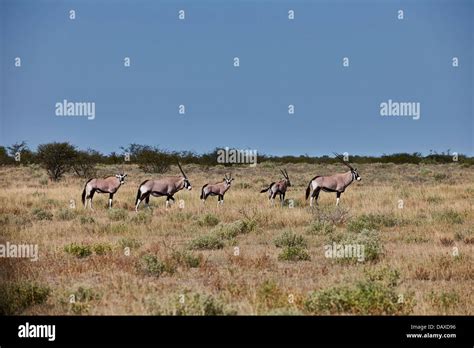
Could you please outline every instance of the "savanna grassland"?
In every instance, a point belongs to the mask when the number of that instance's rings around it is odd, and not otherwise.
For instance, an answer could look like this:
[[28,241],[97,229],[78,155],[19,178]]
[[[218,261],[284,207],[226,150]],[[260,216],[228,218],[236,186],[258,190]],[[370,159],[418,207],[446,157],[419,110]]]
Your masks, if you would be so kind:
[[[345,170],[342,165],[286,165],[292,184],[287,193],[285,206],[270,206],[266,194],[259,194],[260,189],[280,177],[278,164],[264,163],[254,168],[241,166],[230,169],[235,179],[222,207],[218,207],[216,197],[210,197],[204,206],[199,199],[200,189],[204,183],[221,181],[228,168],[186,165],[185,170],[193,186],[193,191],[180,191],[175,195],[176,203],[166,210],[164,198],[151,198],[151,210],[142,206],[139,213],[134,212],[134,202],[138,185],[145,179],[153,177],[132,166],[127,167],[128,180],[115,196],[113,210],[106,209],[108,194],[94,196],[94,211],[84,210],[79,199],[86,180],[70,175],[59,182],[49,182],[44,170],[37,165],[0,167],[0,242],[39,244],[39,259],[35,262],[25,259],[1,258],[0,312],[4,314],[160,315],[173,314],[193,315],[240,314],[364,314],[451,314],[474,315],[474,211],[474,167],[456,164],[418,165],[369,164],[357,166],[363,181],[353,183],[342,196],[340,206],[335,208],[335,194],[321,193],[319,209],[309,209],[303,193],[311,177]],[[324,246],[333,243],[357,243],[365,246],[365,260],[326,258]],[[115,174],[119,168],[103,166],[99,168],[99,176]],[[170,174],[179,174],[178,168],[172,167]],[[77,207],[71,209],[71,199]]]

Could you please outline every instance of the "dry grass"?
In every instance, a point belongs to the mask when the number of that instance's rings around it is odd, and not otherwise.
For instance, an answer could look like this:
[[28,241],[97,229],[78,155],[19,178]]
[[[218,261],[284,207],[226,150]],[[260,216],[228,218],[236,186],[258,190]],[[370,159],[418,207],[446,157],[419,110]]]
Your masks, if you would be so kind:
[[[257,193],[263,186],[278,177],[278,165],[266,163],[253,168],[243,167],[231,169],[235,180],[222,208],[211,197],[203,207],[199,199],[200,187],[209,180],[219,182],[227,168],[205,168],[189,165],[186,171],[194,187],[192,192],[179,192],[174,198],[185,201],[183,210],[176,204],[166,211],[163,199],[152,198],[152,210],[143,209],[138,215],[132,210],[138,184],[148,177],[136,168],[130,168],[128,183],[116,194],[114,211],[106,210],[108,195],[95,195],[95,211],[87,211],[79,204],[84,180],[69,176],[59,183],[49,183],[42,169],[35,167],[0,167],[0,242],[39,244],[39,260],[1,259],[0,283],[10,286],[0,296],[22,296],[25,287],[49,295],[45,301],[25,300],[26,305],[11,307],[21,314],[262,314],[389,313],[473,315],[474,311],[473,228],[474,168],[454,165],[362,165],[358,168],[363,180],[352,185],[342,197],[340,210],[334,207],[335,194],[321,193],[319,210],[310,209],[304,199],[304,189],[314,175],[341,170],[340,166],[286,165],[293,185],[287,194],[287,199],[294,200],[294,208],[270,207],[266,195]],[[377,260],[369,262],[339,262],[325,257],[323,246],[332,240],[341,240],[365,227],[376,230],[384,251]],[[403,298],[407,305],[394,304],[392,300],[370,296],[356,301],[367,301],[363,309],[355,308],[349,298],[339,310],[331,301],[332,290],[350,296],[361,296],[360,288],[379,290],[381,285],[367,278],[367,272],[387,272],[396,269],[400,279],[390,286],[389,296]],[[275,246],[275,241],[284,231],[304,237],[305,244],[301,247],[309,256],[306,261],[284,261],[280,256],[282,249]],[[218,248],[207,248],[204,240],[199,248],[192,248],[193,240],[216,238],[223,245]],[[103,167],[98,170],[103,176],[115,172],[114,167]],[[75,201],[77,209],[69,209],[71,200]],[[399,200],[403,200],[403,209],[398,208]],[[452,256],[456,247],[460,256]],[[240,225],[250,223],[251,229]]]

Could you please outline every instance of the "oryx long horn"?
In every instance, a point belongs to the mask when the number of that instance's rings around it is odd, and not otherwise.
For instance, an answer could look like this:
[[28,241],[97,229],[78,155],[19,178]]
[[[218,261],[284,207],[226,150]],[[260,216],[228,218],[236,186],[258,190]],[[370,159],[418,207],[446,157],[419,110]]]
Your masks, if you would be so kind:
[[284,171],[287,179],[289,179],[289,177],[286,169],[285,167]]
[[345,161],[344,160],[342,156],[341,155],[334,152],[334,154],[336,157],[338,159],[345,165],[352,170],[355,169],[352,166]]
[[180,170],[184,178],[188,178],[187,177],[182,168],[179,162],[177,163]]

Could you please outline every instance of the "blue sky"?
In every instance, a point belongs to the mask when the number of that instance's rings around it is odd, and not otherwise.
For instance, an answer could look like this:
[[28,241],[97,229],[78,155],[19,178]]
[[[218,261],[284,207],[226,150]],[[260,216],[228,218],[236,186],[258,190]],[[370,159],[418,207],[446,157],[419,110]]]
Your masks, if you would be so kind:
[[[157,145],[166,149],[206,152],[216,147],[233,147],[277,155],[289,154],[330,155],[333,151],[375,155],[398,152],[453,151],[473,155],[473,39],[474,1],[447,0],[443,1],[288,1],[203,1],[110,1],[0,0],[0,127],[0,146],[24,140],[34,149],[38,144],[54,141],[68,141],[82,148],[92,148],[108,153],[130,143]],[[63,100],[95,102],[96,113],[94,121],[83,117],[59,117],[55,115],[55,104]],[[380,116],[380,103],[390,100],[405,102],[420,102],[421,119]],[[123,57],[131,57],[131,68],[123,67]],[[185,21],[177,20],[180,8],[186,11]],[[288,115],[288,104],[295,104],[295,115]],[[19,68],[14,66],[14,57],[20,57],[23,65]],[[186,106],[186,115],[177,113],[180,103]],[[233,57],[240,57],[240,68],[233,67]],[[459,67],[452,68],[452,57],[459,57]],[[343,56],[350,59],[350,67],[342,67]],[[404,9],[404,20],[397,20],[398,9]],[[290,8],[296,12],[292,22],[287,18]],[[76,20],[69,20],[70,9],[76,10]]]

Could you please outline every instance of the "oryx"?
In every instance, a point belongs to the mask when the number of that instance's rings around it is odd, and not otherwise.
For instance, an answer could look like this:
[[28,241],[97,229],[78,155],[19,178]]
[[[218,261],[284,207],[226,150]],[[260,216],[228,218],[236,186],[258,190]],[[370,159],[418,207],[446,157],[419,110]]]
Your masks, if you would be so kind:
[[213,196],[217,195],[218,197],[218,205],[223,204],[224,200],[224,195],[231,186],[232,181],[235,179],[231,177],[231,173],[228,177],[226,173],[223,180],[223,181],[219,183],[213,184],[207,184],[202,187],[200,198],[204,203],[209,195]]
[[110,176],[103,179],[97,178],[93,178],[88,180],[85,185],[82,194],[82,202],[87,209],[87,199],[90,203],[90,209],[92,209],[92,200],[95,192],[100,193],[109,193],[109,208],[112,208],[113,195],[117,192],[121,185],[125,183],[125,179],[128,175],[121,173],[114,176]]
[[280,171],[283,175],[284,179],[277,182],[274,182],[269,185],[266,189],[262,189],[259,193],[269,192],[269,200],[271,200],[272,205],[274,204],[274,200],[277,194],[279,195],[280,201],[282,206],[283,206],[285,198],[285,196],[287,188],[291,186],[290,180],[288,175],[286,169],[284,171],[280,169]]
[[351,170],[347,172],[343,173],[339,173],[327,176],[317,176],[312,179],[309,184],[306,190],[306,199],[310,197],[310,206],[313,206],[313,199],[317,202],[319,196],[320,190],[327,192],[336,192],[337,197],[336,202],[336,206],[339,204],[340,196],[351,183],[355,180],[360,181],[361,178],[357,170],[349,164],[339,155],[335,154],[338,159]]
[[181,172],[182,176],[164,177],[159,179],[153,180],[146,180],[140,184],[137,194],[135,204],[135,210],[138,211],[139,204],[144,200],[148,206],[149,200],[151,195],[156,197],[165,196],[167,197],[166,202],[166,208],[168,208],[170,199],[174,201],[173,195],[184,188],[191,190],[192,188],[191,184],[189,180],[185,174],[180,164],[178,162],[178,166]]

